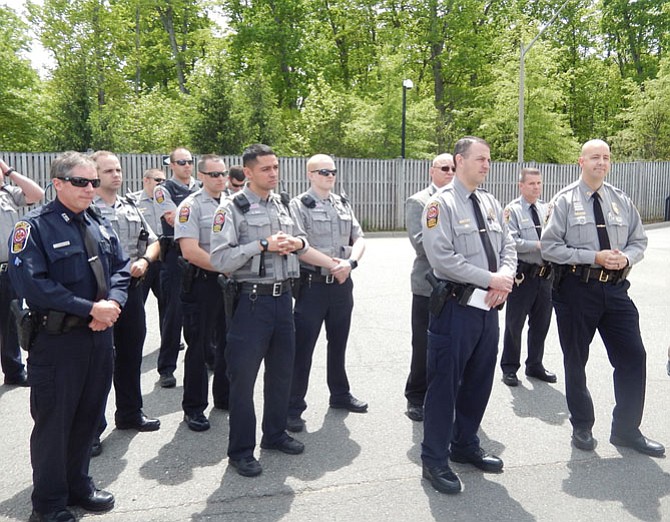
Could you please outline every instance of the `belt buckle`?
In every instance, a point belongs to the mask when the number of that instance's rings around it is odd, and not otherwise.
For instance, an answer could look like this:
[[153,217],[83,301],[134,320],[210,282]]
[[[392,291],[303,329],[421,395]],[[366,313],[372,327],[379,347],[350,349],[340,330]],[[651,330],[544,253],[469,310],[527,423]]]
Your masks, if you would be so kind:
[[334,275],[330,274],[328,274],[325,279],[325,283],[328,284],[332,284],[334,281]]
[[3,273],[7,271],[8,269],[8,263],[0,263],[0,273]]
[[282,282],[278,282],[273,284],[272,291],[272,296],[274,297],[278,297],[282,295],[282,288],[283,284]]
[[608,282],[609,278],[609,274],[607,274],[605,270],[601,270],[600,274],[598,278],[599,282],[606,283]]

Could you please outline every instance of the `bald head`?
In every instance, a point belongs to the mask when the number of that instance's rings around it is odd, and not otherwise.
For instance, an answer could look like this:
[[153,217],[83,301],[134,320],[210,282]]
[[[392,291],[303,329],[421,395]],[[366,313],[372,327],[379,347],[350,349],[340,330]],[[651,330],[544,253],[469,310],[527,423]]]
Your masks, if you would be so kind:
[[455,171],[455,166],[452,154],[444,153],[437,156],[433,159],[430,174],[432,182],[438,188],[445,186],[452,181]]
[[584,143],[582,147],[580,156],[582,157],[589,153],[592,150],[596,148],[605,148],[609,152],[610,149],[608,144],[604,141],[599,139],[593,139]]
[[593,191],[597,190],[602,184],[610,169],[611,163],[611,158],[609,145],[605,141],[598,139],[594,139],[586,142],[582,147],[581,154],[578,161],[582,171],[581,178]]
[[331,156],[324,154],[316,154],[309,158],[306,165],[308,172],[322,167],[318,166],[324,163],[333,163],[333,160]]

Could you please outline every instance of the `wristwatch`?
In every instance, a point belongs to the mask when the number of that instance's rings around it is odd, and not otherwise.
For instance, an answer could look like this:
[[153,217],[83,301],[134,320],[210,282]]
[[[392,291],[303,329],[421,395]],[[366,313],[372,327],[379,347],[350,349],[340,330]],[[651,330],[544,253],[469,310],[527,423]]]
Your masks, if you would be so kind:
[[356,260],[350,259],[348,261],[350,265],[352,270],[358,267],[358,262]]
[[7,171],[3,175],[9,177],[13,172],[17,172],[16,171],[13,167],[9,167]]
[[259,240],[263,252],[264,252],[268,251],[269,245],[268,240],[263,238]]

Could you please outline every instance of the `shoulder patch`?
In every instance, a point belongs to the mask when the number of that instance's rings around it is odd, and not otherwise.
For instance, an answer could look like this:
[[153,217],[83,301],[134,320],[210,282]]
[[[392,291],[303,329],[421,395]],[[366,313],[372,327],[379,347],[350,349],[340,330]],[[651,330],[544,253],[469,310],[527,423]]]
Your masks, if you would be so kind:
[[212,232],[217,233],[221,231],[225,222],[225,210],[222,208],[218,208],[213,218],[213,227]]
[[24,250],[28,239],[30,234],[31,226],[27,221],[18,221],[14,227],[14,231],[12,237],[12,244],[11,251],[13,254],[17,254]]
[[164,191],[162,187],[158,187],[155,192],[154,194],[154,198],[156,202],[160,204],[164,202],[165,200],[165,196]]
[[426,226],[429,228],[433,228],[437,226],[439,215],[439,205],[436,200],[428,205],[426,212]]
[[503,215],[505,223],[509,223],[510,221],[511,212],[509,207],[505,207]]
[[188,222],[190,216],[190,212],[191,210],[190,205],[186,205],[188,204],[182,206],[179,212],[178,221],[179,223],[183,224]]

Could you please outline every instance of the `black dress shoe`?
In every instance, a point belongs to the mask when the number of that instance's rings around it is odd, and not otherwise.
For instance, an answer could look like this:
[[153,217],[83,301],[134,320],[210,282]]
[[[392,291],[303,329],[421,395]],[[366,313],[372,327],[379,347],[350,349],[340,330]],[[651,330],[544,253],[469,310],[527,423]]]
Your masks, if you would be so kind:
[[620,437],[615,435],[611,435],[610,440],[611,443],[616,446],[629,447],[640,453],[655,457],[662,457],[665,453],[665,447],[659,443],[649,439],[641,435],[638,437],[630,439]]
[[66,509],[61,510],[47,513],[40,513],[34,510],[32,512],[29,519],[29,522],[76,522],[76,519],[72,513]]
[[498,456],[487,454],[481,447],[474,451],[466,454],[461,454],[454,452],[451,453],[450,460],[454,462],[471,464],[483,471],[491,473],[498,473],[502,471],[504,463]]
[[406,414],[409,419],[416,422],[423,422],[423,405],[415,405],[408,402]]
[[590,429],[574,428],[572,435],[572,444],[577,448],[584,451],[591,451],[595,449],[596,445],[596,441],[593,437]]
[[305,424],[304,420],[298,416],[288,416],[287,419],[287,430],[291,432],[297,433],[303,431]]
[[518,377],[517,379],[516,373],[510,372],[503,374],[503,383],[507,385],[507,386],[514,387],[518,386],[519,382]]
[[102,452],[103,449],[101,440],[98,438],[96,438],[93,443],[91,449],[91,457],[95,457],[99,456]]
[[86,497],[80,498],[72,498],[68,500],[68,505],[80,507],[87,511],[96,512],[105,512],[111,510],[114,506],[115,500],[113,494],[102,490],[95,489],[92,493]]
[[120,430],[127,430],[131,429],[136,430],[140,432],[144,432],[157,431],[160,427],[160,420],[156,419],[151,419],[146,416],[143,412],[140,412],[140,417],[133,421],[116,421],[116,428]]
[[460,481],[456,474],[452,471],[448,465],[443,467],[429,467],[425,464],[423,464],[422,474],[423,478],[429,480],[434,488],[441,493],[450,494],[457,494],[463,489]]
[[368,407],[367,403],[356,398],[349,394],[349,397],[342,400],[333,401],[332,399],[330,402],[330,407],[337,409],[345,409],[351,412],[359,413],[363,413],[367,412]]
[[240,459],[235,459],[229,458],[229,464],[236,469],[239,475],[247,477],[254,477],[260,475],[262,472],[262,468],[259,462],[252,456]]
[[198,413],[192,415],[184,414],[184,421],[187,425],[192,431],[200,432],[208,430],[210,428],[210,424],[208,420],[203,413]]
[[29,386],[27,374],[26,370],[22,370],[18,375],[10,377],[5,376],[4,383],[6,385],[26,387]]
[[168,373],[164,374],[161,374],[159,379],[159,383],[161,387],[166,388],[172,388],[176,386],[176,379],[172,373]]
[[530,377],[549,383],[557,383],[557,378],[554,373],[550,372],[543,368],[537,368],[535,369],[527,369],[525,373],[529,377]]
[[287,435],[277,443],[271,444],[261,441],[261,448],[265,449],[276,450],[280,451],[287,454],[295,455],[303,453],[304,449],[304,444],[291,437]]

